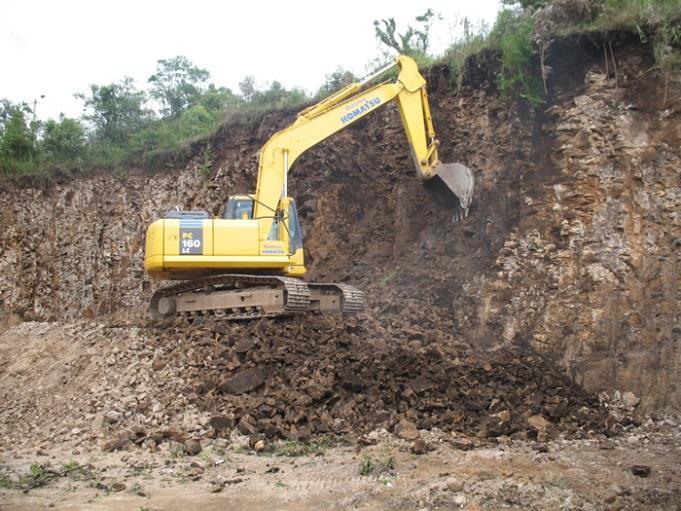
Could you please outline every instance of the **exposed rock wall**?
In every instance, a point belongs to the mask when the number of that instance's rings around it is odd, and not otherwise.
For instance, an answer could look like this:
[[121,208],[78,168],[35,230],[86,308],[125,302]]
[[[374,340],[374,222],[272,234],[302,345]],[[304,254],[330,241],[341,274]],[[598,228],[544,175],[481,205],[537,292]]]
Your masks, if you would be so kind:
[[[681,116],[676,105],[662,106],[662,81],[650,68],[649,48],[618,48],[618,75],[606,71],[597,51],[575,46],[564,60],[554,54],[550,103],[536,116],[497,98],[492,75],[479,68],[461,92],[452,91],[445,70],[434,70],[428,78],[436,127],[442,144],[442,160],[466,162],[476,173],[477,189],[472,216],[457,225],[418,183],[396,110],[385,108],[302,156],[292,174],[290,188],[300,206],[311,278],[348,280],[368,290],[371,315],[385,324],[385,331],[410,336],[409,318],[417,311],[428,317],[446,317],[447,333],[485,347],[526,343],[556,357],[574,379],[592,390],[633,390],[648,409],[680,405],[676,384],[679,379],[681,208]],[[168,208],[205,209],[217,215],[228,194],[253,189],[258,150],[271,133],[291,122],[291,113],[277,112],[228,126],[210,142],[218,156],[208,176],[198,158],[183,169],[65,178],[45,187],[9,187],[0,191],[0,320],[140,317],[153,285],[142,270],[144,228]]]
[[681,164],[679,115],[672,109],[659,108],[662,96],[639,61],[621,62],[620,88],[598,67],[587,72],[583,89],[551,107],[543,127],[544,135],[553,139],[551,161],[557,172],[543,182],[524,187],[523,218],[510,233],[497,257],[497,278],[488,277],[479,295],[485,304],[479,317],[501,318],[495,323],[485,322],[480,342],[501,337],[508,343],[517,337],[529,341],[538,349],[555,353],[575,380],[594,390],[628,389],[643,397],[643,407],[653,408],[681,403],[678,393],[681,329],[680,315],[681,263]]

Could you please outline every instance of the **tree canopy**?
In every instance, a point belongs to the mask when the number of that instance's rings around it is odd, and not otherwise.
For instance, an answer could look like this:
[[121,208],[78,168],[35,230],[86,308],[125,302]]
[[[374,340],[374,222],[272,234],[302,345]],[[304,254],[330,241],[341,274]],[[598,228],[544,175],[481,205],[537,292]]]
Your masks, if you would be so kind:
[[210,77],[210,73],[205,69],[197,67],[184,56],[178,56],[171,58],[158,60],[155,73],[149,77],[148,81],[151,85],[150,92],[151,97],[161,102],[163,106],[163,112],[166,116],[177,117],[192,104],[195,99],[205,91],[207,81]]

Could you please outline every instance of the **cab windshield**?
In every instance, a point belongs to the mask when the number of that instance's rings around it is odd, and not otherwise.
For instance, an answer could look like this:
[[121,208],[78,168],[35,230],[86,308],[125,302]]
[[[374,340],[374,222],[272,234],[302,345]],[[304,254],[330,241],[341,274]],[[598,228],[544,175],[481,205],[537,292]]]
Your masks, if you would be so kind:
[[225,210],[224,219],[234,219],[238,220],[247,219],[252,219],[253,215],[253,200],[245,198],[243,199],[230,198],[227,203]]

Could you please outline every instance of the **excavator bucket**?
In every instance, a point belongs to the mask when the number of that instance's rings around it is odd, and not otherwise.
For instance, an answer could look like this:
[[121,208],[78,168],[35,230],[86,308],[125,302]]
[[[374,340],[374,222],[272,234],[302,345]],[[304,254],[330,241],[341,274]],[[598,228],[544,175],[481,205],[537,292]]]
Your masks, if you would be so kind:
[[434,169],[433,176],[440,179],[432,179],[428,181],[428,187],[435,191],[440,201],[453,208],[453,221],[457,221],[467,216],[472,199],[474,188],[474,181],[472,171],[467,167],[459,163],[441,163]]

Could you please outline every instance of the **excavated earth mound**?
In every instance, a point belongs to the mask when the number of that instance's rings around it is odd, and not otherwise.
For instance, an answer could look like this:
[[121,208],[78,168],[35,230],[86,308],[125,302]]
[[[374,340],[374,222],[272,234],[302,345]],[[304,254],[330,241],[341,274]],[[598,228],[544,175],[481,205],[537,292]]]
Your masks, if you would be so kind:
[[353,320],[340,323],[328,318],[307,318],[287,322],[273,321],[232,326],[213,324],[168,332],[152,338],[161,352],[159,364],[185,365],[189,396],[199,408],[214,414],[210,424],[222,434],[235,427],[242,433],[307,439],[311,434],[360,432],[382,427],[393,429],[403,417],[420,429],[437,427],[446,431],[459,431],[484,437],[516,434],[533,439],[551,423],[570,435],[583,435],[589,430],[605,431],[607,414],[593,397],[571,382],[550,363],[533,354],[516,349],[503,349],[482,355],[468,346],[440,336],[437,321],[425,320],[418,326],[384,325],[371,321]]
[[444,333],[450,326],[434,312],[417,323],[418,311],[397,320],[381,322],[364,317],[348,320],[320,316],[224,324],[210,320],[198,325],[177,324],[163,330],[152,326],[80,322],[75,324],[25,323],[0,335],[0,366],[4,375],[0,398],[5,403],[0,419],[0,441],[6,445],[31,446],[43,443],[98,444],[105,450],[121,449],[137,443],[152,448],[166,440],[181,442],[244,434],[252,440],[286,438],[304,440],[324,434],[361,435],[383,427],[409,440],[418,436],[417,429],[441,429],[464,448],[499,437],[545,441],[555,437],[578,438],[616,434],[626,425],[639,422],[637,415],[610,408],[569,380],[554,363],[517,345],[482,353]]

